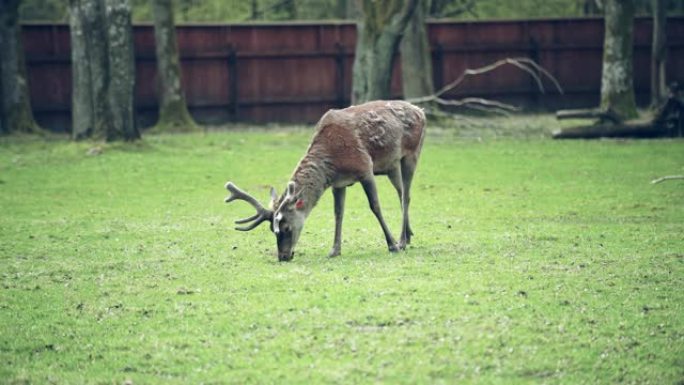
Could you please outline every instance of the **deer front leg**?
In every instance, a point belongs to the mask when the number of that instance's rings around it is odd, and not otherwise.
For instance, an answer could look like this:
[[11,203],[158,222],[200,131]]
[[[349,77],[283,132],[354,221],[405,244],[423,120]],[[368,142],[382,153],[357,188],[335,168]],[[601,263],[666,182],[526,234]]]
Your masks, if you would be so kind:
[[328,256],[333,257],[337,256],[341,254],[341,234],[344,210],[345,197],[346,193],[346,187],[342,187],[340,188],[333,188],[334,204],[335,226],[335,230],[333,247]]
[[382,216],[375,183],[373,175],[361,180],[361,183],[367,196],[371,210],[375,215],[381,226],[385,236],[389,251],[392,252],[396,252],[400,250],[389,230]]

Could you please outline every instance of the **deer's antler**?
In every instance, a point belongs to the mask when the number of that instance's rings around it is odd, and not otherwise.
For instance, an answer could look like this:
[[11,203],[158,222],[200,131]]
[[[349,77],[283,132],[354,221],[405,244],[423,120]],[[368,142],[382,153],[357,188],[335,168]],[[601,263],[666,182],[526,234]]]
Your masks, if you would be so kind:
[[241,224],[253,222],[247,226],[241,227],[237,227],[234,229],[241,231],[248,231],[253,229],[266,220],[272,220],[273,215],[273,211],[265,208],[253,197],[247,193],[241,190],[231,182],[228,182],[225,186],[231,193],[230,197],[225,198],[225,202],[229,203],[235,200],[243,200],[250,204],[256,209],[257,213],[253,216],[235,221],[236,224]]

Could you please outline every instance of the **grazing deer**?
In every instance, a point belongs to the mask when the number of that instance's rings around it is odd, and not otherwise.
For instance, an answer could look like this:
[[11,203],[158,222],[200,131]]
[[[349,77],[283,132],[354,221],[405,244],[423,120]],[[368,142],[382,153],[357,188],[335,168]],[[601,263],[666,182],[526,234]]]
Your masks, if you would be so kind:
[[[306,153],[295,169],[284,193],[279,198],[272,187],[270,208],[265,208],[254,198],[229,181],[225,187],[232,193],[224,201],[244,200],[254,207],[258,213],[248,218],[237,220],[236,224],[251,223],[244,227],[235,227],[241,231],[250,231],[266,220],[270,221],[272,232],[276,235],[279,261],[291,261],[306,218],[326,189],[332,187],[334,199],[335,229],[334,242],[329,256],[338,256],[341,251],[341,233],[346,187],[360,181],[366,194],[372,211],[382,227],[389,251],[396,252],[410,243],[412,233],[409,220],[410,187],[420,153],[424,136],[425,116],[421,109],[405,101],[374,101],[340,110],[328,110],[317,124],[316,131]],[[398,245],[390,232],[381,213],[374,177],[382,174],[387,175],[399,194],[403,214],[402,229]]]

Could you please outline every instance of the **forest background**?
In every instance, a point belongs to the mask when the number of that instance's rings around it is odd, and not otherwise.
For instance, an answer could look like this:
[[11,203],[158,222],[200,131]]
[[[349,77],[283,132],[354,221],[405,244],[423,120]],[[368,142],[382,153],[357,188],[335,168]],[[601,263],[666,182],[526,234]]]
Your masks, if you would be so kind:
[[[314,20],[338,20],[353,19],[355,15],[354,0],[175,0],[175,20],[180,23],[197,22],[237,22],[260,21]],[[594,0],[432,0],[429,13],[431,18],[449,18],[460,20],[520,19],[558,17],[575,17],[599,15],[602,13]],[[67,2],[60,0],[23,0],[21,7],[21,18],[26,21],[68,21]],[[148,22],[152,20],[152,6],[150,0],[132,0],[134,22]],[[667,6],[669,15],[684,15],[684,0],[669,0]],[[636,0],[637,15],[649,15],[651,11],[651,0]]]

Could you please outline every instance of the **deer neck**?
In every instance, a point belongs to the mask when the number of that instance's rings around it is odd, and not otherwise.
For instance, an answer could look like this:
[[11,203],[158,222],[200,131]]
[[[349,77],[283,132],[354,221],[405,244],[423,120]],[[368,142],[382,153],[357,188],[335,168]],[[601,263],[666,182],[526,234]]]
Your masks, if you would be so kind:
[[331,184],[333,174],[330,168],[324,158],[320,159],[315,154],[307,153],[304,158],[300,161],[292,176],[291,180],[295,182],[297,190],[304,202],[305,207],[304,209],[307,216],[316,204],[325,191]]

